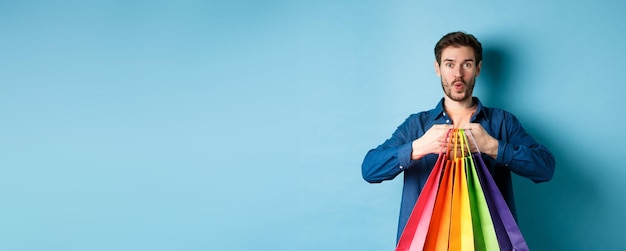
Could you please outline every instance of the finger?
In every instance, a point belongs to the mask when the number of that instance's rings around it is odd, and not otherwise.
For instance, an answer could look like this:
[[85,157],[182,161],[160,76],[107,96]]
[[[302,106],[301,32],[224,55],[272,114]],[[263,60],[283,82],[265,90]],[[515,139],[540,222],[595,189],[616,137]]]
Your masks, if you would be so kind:
[[475,129],[473,130],[478,130],[482,129],[482,125],[479,123],[470,123],[468,126],[470,130]]

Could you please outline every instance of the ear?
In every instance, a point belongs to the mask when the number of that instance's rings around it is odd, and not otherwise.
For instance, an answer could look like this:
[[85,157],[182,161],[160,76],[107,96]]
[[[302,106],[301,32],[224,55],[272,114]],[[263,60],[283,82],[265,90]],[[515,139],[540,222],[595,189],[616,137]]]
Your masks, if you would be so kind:
[[440,77],[441,77],[440,66],[437,61],[436,59],[434,62],[434,64],[435,70],[437,75]]
[[482,66],[482,59],[481,62],[478,63],[477,67],[477,71],[475,76],[478,77],[480,74]]

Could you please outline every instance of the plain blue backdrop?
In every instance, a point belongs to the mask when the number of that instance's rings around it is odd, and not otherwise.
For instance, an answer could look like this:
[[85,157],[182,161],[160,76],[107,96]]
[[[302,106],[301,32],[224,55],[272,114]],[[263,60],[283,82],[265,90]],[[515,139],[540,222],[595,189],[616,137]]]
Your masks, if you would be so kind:
[[329,1],[0,1],[0,250],[393,250],[401,192],[401,178],[372,186],[361,179],[360,164],[366,152],[384,141],[409,114],[432,108],[443,95],[433,67],[433,46],[447,32],[461,30],[475,34],[485,47],[483,70],[474,93],[488,106],[503,108],[516,114],[531,135],[554,151],[558,166],[552,182],[537,184],[519,177],[514,178],[520,226],[532,250],[626,250],[623,234],[626,184],[624,114],[626,87],[625,63],[626,2],[617,0],[595,1],[489,1]]

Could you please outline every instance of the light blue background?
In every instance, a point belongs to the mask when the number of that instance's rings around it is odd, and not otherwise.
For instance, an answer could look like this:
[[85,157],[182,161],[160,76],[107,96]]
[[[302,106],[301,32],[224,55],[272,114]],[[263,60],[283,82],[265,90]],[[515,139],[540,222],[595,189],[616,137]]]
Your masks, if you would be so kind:
[[477,35],[485,49],[484,67],[475,92],[486,105],[505,108],[518,116],[530,134],[553,150],[558,162],[553,181],[537,185],[516,176],[515,183],[520,225],[532,250],[625,250],[624,233],[626,202],[624,150],[625,79],[626,2],[616,0],[594,1],[330,1],[0,1],[0,250],[393,250],[400,199],[401,178],[373,186],[361,180],[360,165],[365,152],[384,141],[409,114],[432,108],[443,95],[433,68],[433,45],[448,31],[463,30]]

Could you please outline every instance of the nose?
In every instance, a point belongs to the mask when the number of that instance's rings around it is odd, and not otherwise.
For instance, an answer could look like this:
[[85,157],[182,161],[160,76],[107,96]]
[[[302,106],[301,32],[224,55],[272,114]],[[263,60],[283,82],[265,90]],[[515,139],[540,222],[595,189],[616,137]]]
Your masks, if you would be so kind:
[[454,71],[453,74],[454,72],[454,77],[458,78],[463,77],[463,74],[462,67],[458,66],[452,71]]

